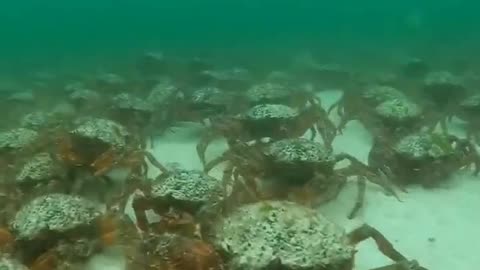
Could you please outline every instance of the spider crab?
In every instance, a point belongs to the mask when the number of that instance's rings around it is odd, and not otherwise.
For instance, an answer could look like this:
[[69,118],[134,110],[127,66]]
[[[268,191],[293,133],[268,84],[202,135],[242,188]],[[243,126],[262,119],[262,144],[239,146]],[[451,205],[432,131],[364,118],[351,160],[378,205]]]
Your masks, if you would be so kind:
[[10,222],[9,228],[2,229],[2,238],[9,237],[9,242],[2,241],[3,246],[8,245],[13,246],[12,253],[20,258],[23,263],[29,265],[30,269],[69,269],[74,264],[82,264],[101,249],[112,245],[116,242],[117,230],[113,213],[103,213],[98,204],[79,196],[55,193],[41,196],[26,203],[19,209]]
[[121,125],[113,121],[101,118],[87,118],[80,120],[76,127],[71,130],[66,134],[58,138],[58,158],[66,164],[72,167],[86,167],[90,169],[95,176],[103,176],[116,166],[121,167],[126,167],[139,170],[145,172],[146,168],[145,159],[145,152],[141,146],[127,130]]
[[458,111],[457,116],[466,122],[467,126],[466,127],[467,139],[473,139],[476,143],[480,142],[479,130],[480,124],[479,118],[480,112],[480,94],[476,94],[468,97],[460,102]]
[[145,269],[148,270],[165,269],[174,270],[224,270],[223,260],[220,256],[210,244],[204,241],[187,237],[177,234],[167,233],[161,234],[149,233],[144,236],[139,252],[128,258],[128,265],[127,270]]
[[428,107],[430,111],[443,112],[435,114],[432,120],[435,124],[440,124],[442,132],[448,134],[447,121],[457,112],[460,102],[468,96],[468,91],[464,84],[463,79],[447,71],[432,71],[426,75],[423,83],[422,96],[425,101],[425,107]]
[[384,255],[392,260],[392,264],[374,269],[377,270],[427,270],[420,266],[417,261],[408,259],[394,248],[392,244],[381,232],[366,224],[350,232],[346,232],[343,228],[329,220],[317,211],[295,203],[286,201],[264,201],[242,206],[216,224],[214,237],[212,241],[214,245],[220,252],[225,254],[227,269],[236,270],[248,269],[253,270],[301,269],[342,270],[354,270],[355,245],[370,238],[375,241],[379,250]]
[[384,173],[393,181],[402,185],[411,184],[420,184],[426,187],[433,187],[459,169],[472,164],[475,166],[474,174],[478,174],[480,167],[480,158],[474,145],[465,139],[461,139],[455,136],[428,132],[417,132],[391,141],[380,138],[377,139],[369,155],[369,165],[380,170]]
[[190,93],[187,93],[180,105],[180,109],[177,107],[177,120],[184,121],[191,121],[200,122],[213,117],[211,116],[229,114],[238,111],[235,104],[235,94],[213,86],[206,86],[195,89]]
[[[158,232],[173,232],[192,237],[201,237],[203,228],[199,225],[209,223],[211,217],[216,215],[221,211],[221,207],[225,192],[225,186],[222,181],[208,175],[202,171],[196,170],[189,170],[177,167],[171,168],[165,167],[156,160],[151,163],[160,170],[161,174],[155,179],[144,183],[138,187],[143,194],[136,193],[132,204],[137,221],[138,227],[144,231],[150,231],[151,228]],[[160,220],[152,225],[146,214],[146,210],[153,210],[156,214],[160,216]]]
[[394,99],[407,100],[407,97],[404,93],[397,89],[389,86],[377,85],[370,86],[367,86],[363,91],[350,91],[344,92],[343,96],[327,110],[328,115],[335,109],[337,109],[338,116],[340,117],[340,121],[337,127],[338,132],[342,132],[349,121],[358,120],[363,124],[367,126],[367,128],[371,126],[372,120],[376,116],[375,108],[384,102]]
[[213,139],[219,135],[225,137],[230,144],[238,140],[246,142],[261,140],[265,138],[279,139],[300,137],[304,135],[306,131],[311,130],[311,139],[313,140],[318,132],[320,134],[326,147],[330,149],[335,135],[335,127],[328,117],[323,109],[317,104],[313,104],[308,106],[303,109],[297,109],[281,104],[261,104],[253,107],[241,114],[233,116],[228,116],[212,119],[212,125],[209,130],[201,139],[197,145],[197,153],[203,165],[206,164],[205,153],[208,146]]
[[[224,170],[224,179],[234,179],[234,183],[238,183],[241,176],[248,193],[255,199],[265,197],[273,197],[288,198],[291,190],[299,190],[302,202],[306,199],[306,203],[312,203],[319,204],[334,199],[346,182],[349,176],[357,176],[358,186],[358,195],[355,205],[348,216],[352,219],[362,206],[365,193],[366,179],[376,182],[385,188],[390,193],[395,194],[392,187],[385,182],[381,182],[379,177],[368,167],[352,156],[343,153],[335,155],[321,144],[302,138],[295,138],[275,141],[269,143],[249,145],[239,142],[228,150],[221,156],[213,160],[204,167],[207,172],[222,162],[227,162],[227,166]],[[336,170],[335,165],[344,160],[349,161],[350,165]]]

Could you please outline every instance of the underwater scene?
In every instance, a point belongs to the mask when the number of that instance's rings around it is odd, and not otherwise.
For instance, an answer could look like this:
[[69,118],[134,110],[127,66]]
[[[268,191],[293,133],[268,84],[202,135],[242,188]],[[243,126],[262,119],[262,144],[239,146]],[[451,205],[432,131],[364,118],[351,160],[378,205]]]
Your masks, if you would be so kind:
[[0,2],[0,270],[439,270],[472,270],[480,268],[480,214],[480,50],[480,2],[461,0],[413,1],[227,0],[122,0],[46,1],[27,0]]

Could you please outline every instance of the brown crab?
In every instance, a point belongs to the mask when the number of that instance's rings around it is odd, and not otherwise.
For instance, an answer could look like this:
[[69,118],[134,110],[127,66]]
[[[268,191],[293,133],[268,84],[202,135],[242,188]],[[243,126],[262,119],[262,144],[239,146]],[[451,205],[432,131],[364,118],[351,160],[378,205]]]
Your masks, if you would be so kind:
[[186,93],[183,100],[176,109],[177,112],[176,121],[185,121],[202,122],[206,119],[210,119],[212,116],[236,113],[240,110],[236,107],[240,107],[234,103],[236,94],[229,92],[217,87],[207,86],[195,89],[190,93]]
[[436,114],[432,114],[431,122],[435,124],[435,126],[440,123],[441,131],[446,134],[448,133],[447,121],[455,115],[462,100],[468,97],[468,91],[462,78],[447,71],[431,71],[424,77],[423,88],[419,91],[425,107]]
[[[190,236],[201,237],[201,223],[205,224],[209,222],[210,217],[217,214],[223,198],[224,190],[224,186],[221,180],[214,178],[199,170],[188,170],[180,168],[166,168],[157,161],[151,163],[159,169],[161,173],[157,178],[141,185],[139,187],[143,194],[135,196],[132,204],[139,228],[145,231],[153,230],[159,232],[175,232]],[[159,222],[150,225],[145,210],[152,210],[161,217]]]
[[480,124],[479,118],[480,112],[480,94],[476,94],[471,96],[461,101],[459,105],[459,109],[456,115],[463,120],[466,121],[466,131],[467,139],[471,139],[476,142],[480,142],[479,130]]
[[139,252],[132,256],[128,256],[128,265],[127,270],[134,270],[138,269],[153,270],[159,269],[178,270],[224,270],[222,258],[220,256],[210,244],[201,240],[187,237],[177,234],[166,233],[162,234],[149,233],[144,236]]
[[[394,193],[392,187],[381,181],[371,169],[352,156],[343,153],[335,155],[321,144],[302,138],[280,140],[264,144],[248,145],[240,142],[231,148],[221,156],[213,160],[204,167],[207,172],[220,163],[226,161],[228,166],[223,172],[226,179],[234,178],[234,182],[238,182],[241,175],[250,193],[256,198],[265,198],[265,194],[272,193],[269,197],[288,198],[289,191],[298,190],[301,200],[309,204],[312,200],[316,205],[333,199],[337,196],[349,176],[357,176],[358,186],[358,196],[355,204],[348,217],[353,218],[362,206],[365,193],[366,179],[379,183],[389,192]],[[350,165],[336,170],[335,165],[344,160],[349,161]]]
[[399,99],[403,100],[408,98],[404,93],[397,89],[389,86],[377,85],[372,85],[361,91],[353,91],[353,90],[344,92],[343,96],[328,109],[326,113],[330,114],[335,108],[340,118],[340,121],[337,127],[338,132],[342,132],[349,121],[358,120],[363,124],[369,127],[372,126],[372,119],[375,119],[375,108],[383,102],[393,99]]
[[244,142],[261,140],[265,138],[270,138],[274,140],[289,138],[302,137],[308,129],[311,133],[311,140],[313,140],[318,132],[327,148],[331,148],[332,143],[335,136],[335,127],[328,117],[323,109],[317,104],[313,104],[303,109],[295,109],[286,105],[278,104],[260,104],[248,110],[244,113],[234,116],[228,116],[212,119],[212,126],[201,139],[197,145],[197,153],[203,165],[206,164],[205,153],[210,142],[216,137],[220,135],[227,139],[229,143],[239,140]]
[[55,193],[38,197],[23,205],[17,212],[10,222],[9,228],[3,228],[1,233],[3,241],[7,236],[13,248],[13,253],[19,257],[21,261],[35,270],[62,269],[57,267],[66,267],[67,264],[83,262],[103,248],[112,245],[116,242],[117,229],[113,213],[103,213],[100,209],[98,204],[78,196]]
[[310,90],[290,83],[270,82],[263,82],[251,86],[243,95],[245,100],[249,107],[261,104],[283,104],[298,109],[303,109],[310,104],[316,104],[320,105],[321,103],[320,99]]
[[420,184],[426,187],[433,187],[459,169],[473,164],[475,167],[474,173],[478,174],[480,167],[480,158],[474,145],[465,139],[461,139],[455,136],[428,132],[417,132],[391,141],[381,138],[377,138],[369,155],[369,165],[378,169],[393,181],[402,185],[411,184]]
[[390,265],[377,268],[374,270],[427,270],[420,266],[417,261],[408,259],[393,247],[389,240],[374,228],[366,224],[348,233],[343,228],[329,220],[316,210],[294,203],[286,201],[262,201],[245,205],[238,208],[226,217],[218,221],[212,241],[213,245],[226,257],[225,261],[228,269],[235,270],[247,269],[252,270],[305,269],[338,270],[353,270],[356,251],[355,246],[359,243],[370,238],[374,240],[380,252],[394,262]]
[[146,167],[144,158],[145,154],[141,143],[137,143],[127,130],[122,126],[110,120],[98,118],[87,119],[66,134],[62,134],[57,140],[58,154],[58,158],[70,167],[85,167],[91,169],[95,176],[102,176],[115,167],[128,167],[138,171],[145,171]]

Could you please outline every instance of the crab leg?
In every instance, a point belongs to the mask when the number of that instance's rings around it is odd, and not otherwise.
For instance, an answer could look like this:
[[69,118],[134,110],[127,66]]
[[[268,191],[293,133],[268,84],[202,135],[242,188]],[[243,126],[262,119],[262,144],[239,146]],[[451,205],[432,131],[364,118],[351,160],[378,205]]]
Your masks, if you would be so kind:
[[[368,166],[364,164],[354,157],[344,153],[340,153],[342,154],[337,155],[337,162],[345,159],[349,160],[351,164],[347,167],[340,170],[347,176],[356,175],[361,175],[365,177],[375,184],[379,185],[385,189],[389,194],[395,196],[400,202],[400,199],[398,195],[395,191],[392,184],[385,175],[378,176],[378,174],[373,172]],[[360,173],[357,172],[360,171]]]
[[205,167],[206,161],[206,157],[205,157],[208,146],[213,140],[215,136],[216,135],[212,132],[208,132],[207,130],[207,133],[203,136],[201,138],[196,147],[197,153],[198,156],[203,166],[204,165]]
[[369,270],[427,270],[427,269],[419,265],[417,261],[413,260],[411,261],[402,261],[389,265],[377,268],[371,269]]
[[[345,184],[348,178],[344,177],[337,177],[339,178],[330,185],[329,185],[327,189],[318,200],[315,201],[315,205],[321,205],[332,200],[336,198],[342,189],[342,188]],[[320,175],[316,175],[310,182],[315,183],[324,178],[324,176]]]
[[153,154],[147,151],[143,151],[143,152],[145,156],[152,165],[160,170],[163,174],[167,174],[169,173],[168,169],[164,166],[155,158]]
[[149,205],[149,201],[143,197],[137,197],[133,199],[132,203],[132,207],[134,210],[137,226],[143,231],[148,231],[149,227],[149,222],[145,211],[152,209]]
[[406,257],[404,257],[401,253],[396,250],[388,239],[376,229],[366,224],[365,224],[360,227],[347,234],[351,244],[355,245],[367,239],[371,238],[375,241],[378,248],[383,254],[392,260],[396,262],[407,261]]
[[356,215],[358,211],[362,208],[364,200],[366,189],[366,181],[365,177],[361,176],[358,176],[357,183],[357,188],[358,186],[357,193],[357,198],[355,204],[353,208],[348,216],[349,219],[353,219]]

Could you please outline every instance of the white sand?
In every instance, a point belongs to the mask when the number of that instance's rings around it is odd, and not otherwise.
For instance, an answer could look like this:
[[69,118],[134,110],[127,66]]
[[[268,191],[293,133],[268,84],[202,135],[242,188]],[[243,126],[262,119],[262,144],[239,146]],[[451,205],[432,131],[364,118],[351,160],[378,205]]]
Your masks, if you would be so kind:
[[[475,269],[480,266],[480,236],[479,232],[480,222],[479,208],[480,204],[480,179],[472,176],[470,172],[461,172],[443,187],[431,190],[426,190],[420,187],[410,187],[407,193],[400,193],[402,203],[390,196],[385,195],[382,189],[373,185],[368,186],[365,204],[357,219],[350,221],[346,219],[346,215],[352,206],[356,195],[356,185],[352,182],[342,191],[338,199],[318,209],[335,221],[349,229],[353,228],[365,222],[376,228],[392,241],[398,250],[408,257],[416,259],[425,267],[431,270],[466,270]],[[175,129],[175,133],[170,133],[157,140],[152,150],[157,158],[163,162],[178,162],[187,168],[202,168],[196,154],[195,148],[198,137],[198,126],[192,125],[187,125]],[[359,123],[351,122],[347,127],[346,132],[335,140],[334,145],[336,151],[350,153],[365,163],[371,146],[371,136]],[[355,270],[366,270],[392,263],[377,250],[373,241],[369,240],[359,245]],[[320,95],[325,107],[332,103],[341,96],[341,91],[326,91]],[[207,153],[210,158],[221,153],[226,146],[220,142],[211,145]],[[94,269],[106,269],[102,267]]]

